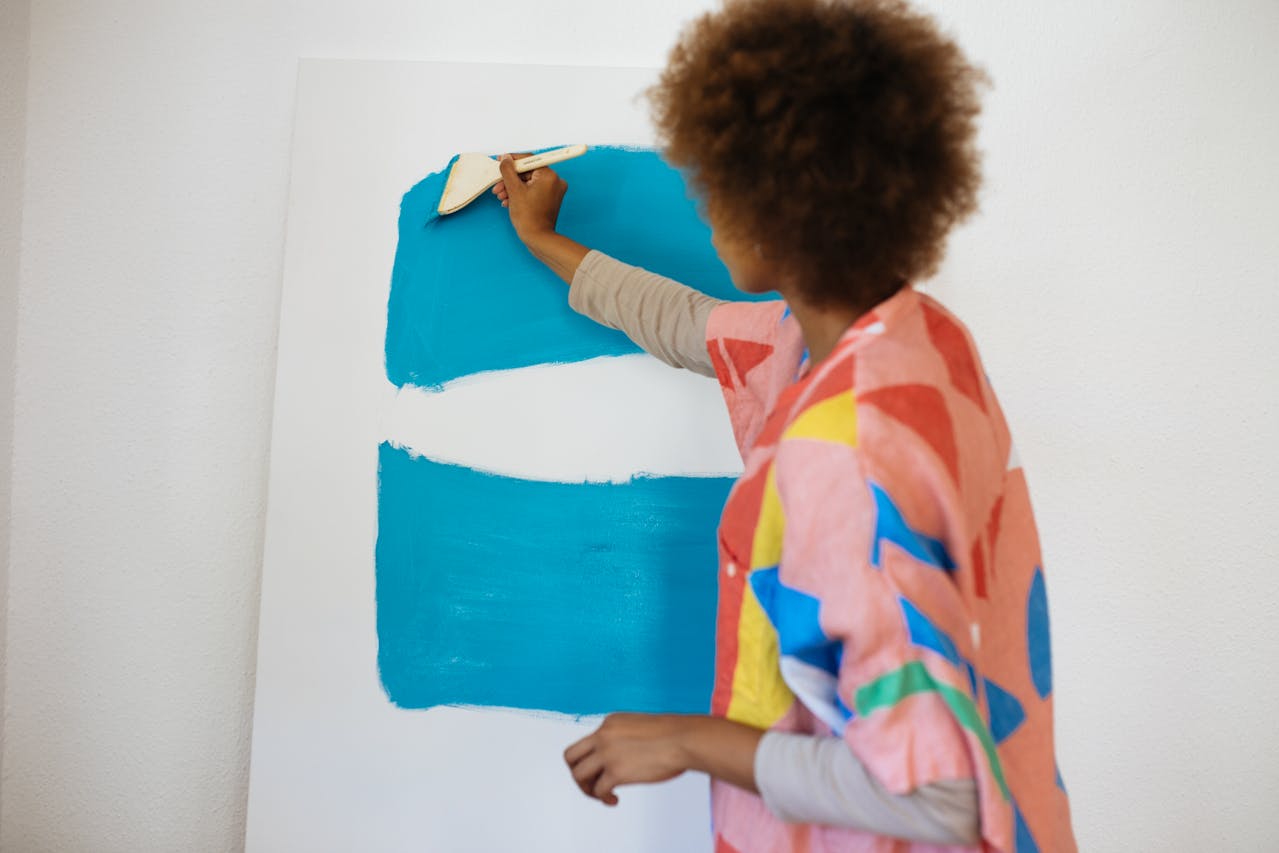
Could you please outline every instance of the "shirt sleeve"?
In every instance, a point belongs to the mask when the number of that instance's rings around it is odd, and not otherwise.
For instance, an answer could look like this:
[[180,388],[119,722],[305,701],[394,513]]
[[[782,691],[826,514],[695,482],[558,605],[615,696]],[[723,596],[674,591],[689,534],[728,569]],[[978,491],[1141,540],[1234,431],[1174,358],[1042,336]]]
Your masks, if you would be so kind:
[[[782,542],[776,572],[752,571],[751,585],[778,633],[780,671],[800,701],[839,736],[871,779],[892,795],[906,795],[941,781],[975,781],[983,838],[1001,837],[1009,819],[1007,790],[989,729],[976,706],[967,660],[972,660],[964,604],[945,574],[949,561],[939,553],[940,541],[913,527],[932,499],[922,484],[904,475],[887,482],[870,476],[861,451],[855,402],[847,383],[832,382],[828,394],[819,387],[781,436],[775,460],[773,498]],[[901,464],[899,460],[879,460],[879,475]]]
[[684,285],[641,268],[627,264],[596,250],[591,250],[581,262],[570,285],[569,304],[576,311],[603,325],[622,331],[644,350],[669,365],[687,369],[708,377],[716,375],[706,346],[706,328],[711,311],[722,302]]
[[779,397],[798,375],[804,352],[803,340],[798,324],[782,301],[730,301],[715,306],[708,317],[706,332],[706,346],[727,407],[735,438],[744,459],[755,444]]
[[770,731],[765,734],[756,752],[755,775],[760,794],[771,812],[784,822],[813,823],[863,831],[911,841],[943,845],[975,845],[979,840],[979,805],[976,784],[972,779],[944,780],[926,784],[904,795],[888,792],[856,758],[842,738]]

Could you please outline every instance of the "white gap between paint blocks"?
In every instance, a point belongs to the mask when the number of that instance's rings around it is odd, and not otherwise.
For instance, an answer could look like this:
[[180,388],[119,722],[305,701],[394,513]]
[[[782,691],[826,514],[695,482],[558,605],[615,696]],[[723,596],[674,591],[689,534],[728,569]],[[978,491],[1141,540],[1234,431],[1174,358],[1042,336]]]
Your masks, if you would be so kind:
[[410,386],[398,390],[390,402],[386,439],[414,454],[503,475],[527,479],[566,482],[625,482],[636,476],[737,476],[743,469],[717,382],[713,379],[665,365],[649,355],[637,354],[474,374],[433,390]]

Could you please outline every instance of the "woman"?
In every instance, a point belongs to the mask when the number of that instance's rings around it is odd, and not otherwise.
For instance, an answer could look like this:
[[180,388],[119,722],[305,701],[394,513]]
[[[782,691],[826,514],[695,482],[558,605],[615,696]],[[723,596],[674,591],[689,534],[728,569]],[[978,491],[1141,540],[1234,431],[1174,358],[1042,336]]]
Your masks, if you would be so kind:
[[1038,542],[1025,481],[1000,409],[966,329],[951,313],[910,285],[937,269],[949,229],[975,209],[980,167],[974,143],[980,75],[931,20],[892,0],[731,0],[722,11],[702,17],[682,36],[652,97],[666,156],[687,172],[704,203],[715,246],[739,290],[781,293],[784,303],[723,303],[578,244],[555,229],[566,184],[548,169],[517,177],[508,156],[496,191],[526,247],[568,282],[572,307],[626,333],[666,362],[717,377],[746,466],[728,499],[721,521],[716,683],[709,717],[615,714],[564,754],[581,791],[613,806],[618,785],[663,781],[693,768],[711,775],[716,851],[898,851],[941,845],[1007,851],[1074,849],[1068,804],[1055,763],[1047,612]]

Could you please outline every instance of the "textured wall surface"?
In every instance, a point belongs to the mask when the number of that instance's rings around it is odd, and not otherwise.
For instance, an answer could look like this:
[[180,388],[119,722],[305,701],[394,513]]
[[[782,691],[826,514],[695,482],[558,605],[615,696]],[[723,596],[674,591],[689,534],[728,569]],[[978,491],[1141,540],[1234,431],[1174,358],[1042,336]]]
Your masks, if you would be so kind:
[[[0,454],[14,407],[5,709],[0,849],[8,851],[231,851],[242,847],[264,504],[293,89],[298,56],[620,65],[660,64],[680,22],[709,2],[606,3],[556,0],[510,24],[528,4],[334,0],[205,4],[40,0],[31,4],[22,125],[24,4],[6,3],[0,16],[0,421]],[[1027,465],[1045,542],[1056,644],[1060,753],[1086,850],[1272,849],[1279,841],[1279,738],[1268,711],[1279,703],[1277,606],[1279,353],[1270,325],[1278,314],[1279,114],[1273,99],[1279,7],[1268,0],[1199,6],[1142,0],[1117,6],[1095,0],[1060,6],[934,2],[995,79],[984,131],[992,161],[985,215],[966,229],[935,292],[972,319]],[[15,370],[11,301],[18,198],[22,217]],[[10,168],[25,137],[24,181]]]
[[[23,152],[25,137],[26,89],[29,2],[24,0],[0,3],[0,704],[5,694],[7,659],[5,639],[7,632],[11,481],[14,413],[13,400],[17,330],[17,307],[22,209]],[[0,747],[0,809],[3,801],[3,751]],[[0,745],[4,742],[4,715],[0,712]]]

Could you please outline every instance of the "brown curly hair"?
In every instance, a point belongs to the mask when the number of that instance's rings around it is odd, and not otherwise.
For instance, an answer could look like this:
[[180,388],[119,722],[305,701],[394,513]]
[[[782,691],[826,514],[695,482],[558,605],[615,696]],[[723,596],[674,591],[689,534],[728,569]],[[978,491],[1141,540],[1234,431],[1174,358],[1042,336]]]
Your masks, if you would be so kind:
[[685,170],[719,231],[758,245],[761,255],[794,278],[803,295],[816,304],[868,307],[937,269],[950,228],[975,210],[981,173],[975,141],[980,89],[987,79],[929,17],[896,0],[728,0],[722,10],[699,17],[682,34],[658,83],[647,92],[667,160]]

